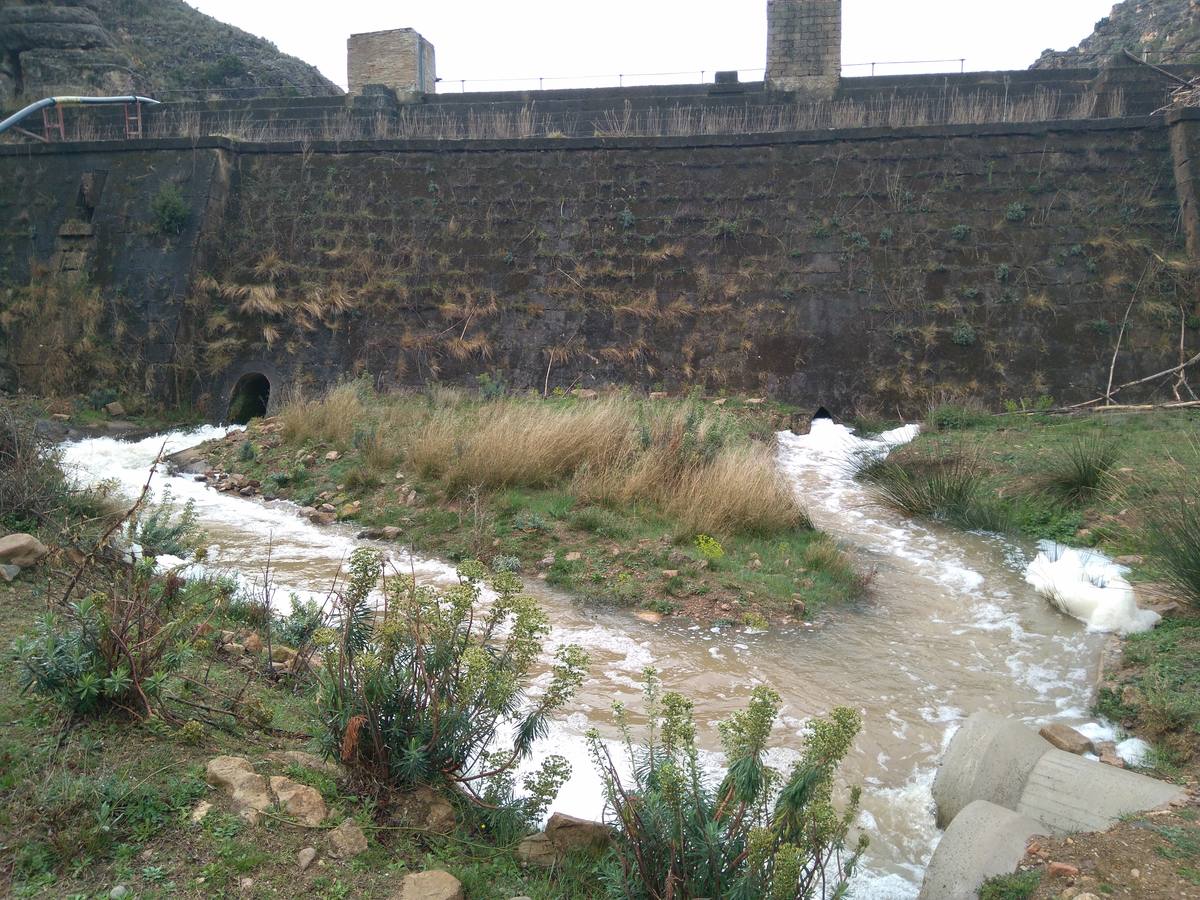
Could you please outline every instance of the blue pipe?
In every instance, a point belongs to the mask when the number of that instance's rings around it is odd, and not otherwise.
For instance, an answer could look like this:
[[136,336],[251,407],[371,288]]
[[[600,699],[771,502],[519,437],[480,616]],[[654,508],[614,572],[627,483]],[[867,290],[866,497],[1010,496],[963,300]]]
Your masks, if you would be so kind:
[[31,114],[48,107],[59,105],[105,105],[123,103],[142,103],[150,105],[161,105],[159,101],[146,97],[134,95],[126,96],[100,97],[74,96],[48,97],[35,102],[25,107],[16,113],[0,121],[0,133],[4,132]]

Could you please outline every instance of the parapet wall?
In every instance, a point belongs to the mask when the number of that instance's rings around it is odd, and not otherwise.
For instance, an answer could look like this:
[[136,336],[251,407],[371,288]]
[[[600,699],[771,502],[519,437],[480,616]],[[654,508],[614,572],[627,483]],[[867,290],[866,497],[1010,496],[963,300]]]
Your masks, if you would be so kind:
[[[846,413],[856,407],[914,410],[947,393],[979,393],[993,400],[1080,400],[1101,393],[1131,291],[1140,290],[1117,358],[1117,383],[1169,367],[1177,360],[1181,318],[1195,304],[1193,289],[1174,268],[1152,266],[1152,258],[1186,259],[1169,129],[1162,119],[1119,120],[672,138],[570,138],[499,141],[378,141],[248,144],[220,138],[0,148],[0,253],[13,297],[51,260],[61,227],[76,218],[82,176],[106,170],[105,188],[92,214],[92,281],[127,305],[113,352],[144,347],[143,374],[148,385],[169,386],[220,415],[233,379],[255,365],[288,382],[318,385],[367,371],[383,385],[473,381],[481,373],[536,391],[621,384],[677,391],[694,386],[778,397]],[[154,203],[163,183],[176,184],[190,208],[187,229],[179,236],[156,235]],[[52,352],[18,365],[17,379],[32,385],[39,365],[58,365]]]

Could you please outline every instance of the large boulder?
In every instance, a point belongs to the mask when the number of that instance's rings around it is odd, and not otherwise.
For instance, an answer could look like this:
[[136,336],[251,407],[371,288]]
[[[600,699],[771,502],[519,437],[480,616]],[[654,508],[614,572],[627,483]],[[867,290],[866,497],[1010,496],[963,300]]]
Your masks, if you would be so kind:
[[424,872],[407,874],[402,880],[398,892],[393,895],[393,900],[464,900],[465,896],[462,885],[457,878],[447,872],[439,870],[429,870]]
[[49,549],[36,538],[26,533],[13,533],[0,539],[0,565],[6,565],[24,568],[34,565],[49,554]]
[[558,864],[559,854],[555,846],[544,833],[538,833],[524,838],[518,845],[515,852],[516,858],[521,864],[538,868],[550,868]]

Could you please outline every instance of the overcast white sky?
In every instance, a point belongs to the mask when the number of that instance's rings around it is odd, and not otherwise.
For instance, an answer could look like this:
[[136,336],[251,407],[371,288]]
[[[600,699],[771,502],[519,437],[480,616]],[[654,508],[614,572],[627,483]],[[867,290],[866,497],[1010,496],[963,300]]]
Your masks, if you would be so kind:
[[[482,80],[535,75],[555,76],[690,72],[692,77],[627,79],[625,83],[659,83],[672,80],[697,81],[701,70],[744,69],[743,79],[760,78],[765,56],[766,0],[425,0],[418,2],[267,0],[188,0],[195,8],[274,42],[280,49],[317,66],[331,81],[346,86],[346,38],[352,33],[412,26],[435,45],[442,90],[458,90],[457,79],[477,80],[467,90],[515,89],[537,85],[486,82]],[[1068,49],[1090,34],[1096,21],[1108,13],[1114,0],[1007,0],[1001,3],[978,0],[845,0],[844,62],[966,58],[967,70],[1025,69],[1045,48]],[[948,70],[957,64],[879,68],[880,74]],[[546,82],[546,87],[575,86],[575,82]],[[847,68],[847,75],[870,74],[867,69]]]

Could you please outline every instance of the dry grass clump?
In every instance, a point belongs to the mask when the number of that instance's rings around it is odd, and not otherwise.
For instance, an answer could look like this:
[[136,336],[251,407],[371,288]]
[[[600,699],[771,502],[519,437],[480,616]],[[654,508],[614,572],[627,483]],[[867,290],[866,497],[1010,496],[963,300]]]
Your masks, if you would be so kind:
[[518,485],[544,487],[567,477],[584,465],[610,467],[627,454],[632,439],[629,403],[617,399],[562,409],[530,402],[508,401],[481,406],[476,420],[464,422],[467,426],[458,455],[446,469],[445,478],[453,488],[473,485],[494,488]]
[[353,441],[356,429],[368,420],[368,412],[359,386],[351,382],[345,382],[331,388],[319,398],[310,399],[298,394],[287,400],[279,414],[284,438],[289,442],[322,441],[344,448],[349,447]]
[[565,404],[513,398],[480,403],[443,390],[420,397],[396,397],[367,402],[362,385],[342,384],[315,401],[296,397],[280,413],[286,440],[313,440],[361,450],[365,468],[379,474],[406,460],[423,478],[439,480],[453,494],[471,489],[538,488],[563,485],[582,502],[610,506],[650,505],[679,520],[682,531],[712,533],[772,533],[810,526],[807,515],[784,479],[778,473],[770,447],[750,441],[730,415],[693,404],[648,403],[617,397],[583,403]]
[[763,445],[753,444],[725,448],[707,465],[689,468],[680,480],[675,491],[667,497],[664,506],[688,531],[704,533],[780,532],[800,527],[811,528],[811,523],[790,486],[778,471],[771,449]]

